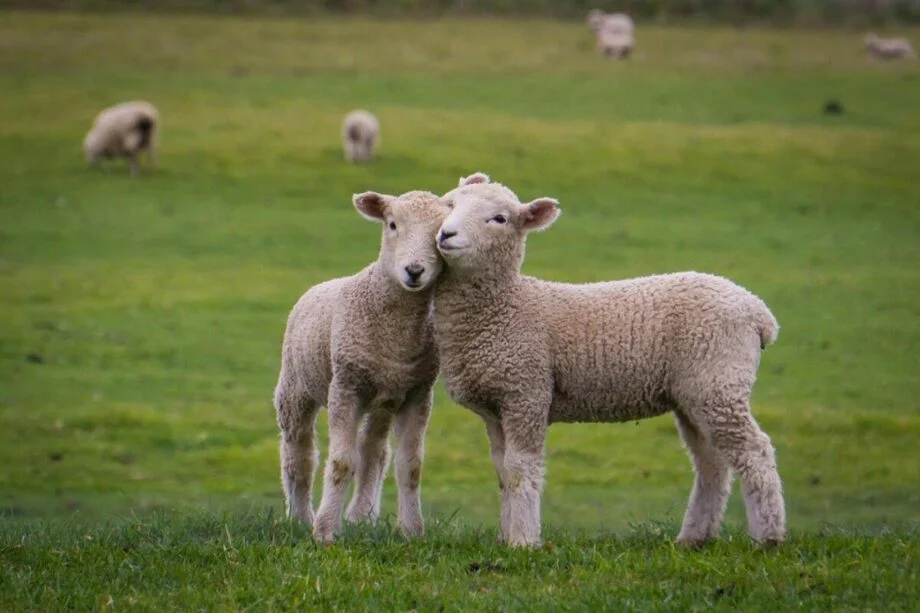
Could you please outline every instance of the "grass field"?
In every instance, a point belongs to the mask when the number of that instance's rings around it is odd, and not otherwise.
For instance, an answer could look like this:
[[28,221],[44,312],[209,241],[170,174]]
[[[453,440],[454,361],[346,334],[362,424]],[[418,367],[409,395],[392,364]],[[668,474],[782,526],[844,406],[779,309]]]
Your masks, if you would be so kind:
[[[585,25],[532,21],[403,22],[53,15],[0,13],[0,351],[0,610],[119,607],[265,609],[295,600],[305,605],[392,609],[569,607],[573,609],[830,608],[837,610],[910,610],[920,600],[917,521],[920,516],[920,182],[920,65],[876,62],[865,58],[858,33],[642,28],[635,61],[616,64],[596,56]],[[376,256],[379,227],[361,220],[349,203],[354,191],[446,190],[477,169],[528,197],[559,197],[565,214],[551,230],[530,239],[525,271],[555,280],[586,281],[690,269],[724,274],[763,296],[782,324],[779,341],[765,353],[754,399],[755,414],[776,445],[794,539],[778,552],[759,552],[746,543],[738,491],[729,508],[729,541],[694,554],[671,548],[693,476],[670,418],[618,425],[558,425],[551,430],[543,511],[552,547],[536,553],[507,552],[493,544],[499,499],[480,421],[438,391],[427,447],[423,499],[431,530],[427,540],[407,546],[383,527],[357,529],[331,550],[317,550],[300,528],[282,522],[275,425],[271,402],[285,317],[297,297],[312,283],[355,271]],[[90,172],[78,149],[95,112],[130,97],[152,100],[165,117],[158,171],[133,181],[122,163]],[[374,110],[383,124],[382,154],[372,166],[350,168],[341,161],[337,124],[346,111],[359,105]],[[820,111],[828,98],[840,99],[846,113],[828,117]],[[198,582],[179,602],[169,594],[184,581]],[[394,511],[395,486],[388,481],[384,510]]]

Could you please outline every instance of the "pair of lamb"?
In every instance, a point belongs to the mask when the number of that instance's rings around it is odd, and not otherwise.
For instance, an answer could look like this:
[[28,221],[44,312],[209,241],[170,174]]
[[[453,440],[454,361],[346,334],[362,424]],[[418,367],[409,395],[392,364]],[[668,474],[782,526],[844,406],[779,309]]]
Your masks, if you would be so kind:
[[[92,165],[98,165],[101,160],[122,157],[128,158],[132,176],[140,174],[140,155],[146,153],[149,168],[154,166],[160,121],[159,111],[150,103],[145,101],[130,101],[117,104],[102,111],[95,117],[92,127],[84,139],[83,150],[87,160]],[[346,160],[352,163],[366,163],[373,159],[378,145],[380,131],[379,122],[373,114],[363,110],[355,110],[346,115],[342,123],[341,136]]]
[[603,55],[623,59],[627,59],[634,48],[635,44],[633,20],[627,15],[623,13],[615,13],[607,14],[600,10],[594,9],[589,12],[586,20],[589,26],[595,34],[597,48]]
[[[741,477],[750,534],[759,543],[781,542],[785,535],[784,500],[771,442],[750,413],[750,398],[762,350],[776,338],[779,324],[757,296],[719,276],[687,272],[592,284],[552,283],[520,274],[527,234],[548,228],[560,214],[556,199],[541,198],[522,204],[511,190],[476,172],[442,197],[418,190],[394,197],[371,192],[354,195],[354,204],[364,217],[384,224],[380,257],[358,274],[317,285],[304,294],[292,310],[285,333],[275,403],[281,434],[281,475],[289,515],[311,523],[317,540],[331,543],[340,527],[346,489],[354,476],[358,479],[347,513],[349,521],[372,520],[379,514],[382,483],[390,454],[388,432],[395,425],[399,528],[411,535],[423,533],[419,494],[425,432],[432,405],[432,387],[440,369],[451,397],[483,418],[501,491],[501,537],[511,546],[537,546],[540,542],[540,503],[547,427],[555,422],[621,422],[672,413],[697,475],[677,542],[696,547],[719,535],[734,471]],[[314,518],[310,499],[316,459],[314,422],[323,404],[329,407],[329,448],[321,503]]]

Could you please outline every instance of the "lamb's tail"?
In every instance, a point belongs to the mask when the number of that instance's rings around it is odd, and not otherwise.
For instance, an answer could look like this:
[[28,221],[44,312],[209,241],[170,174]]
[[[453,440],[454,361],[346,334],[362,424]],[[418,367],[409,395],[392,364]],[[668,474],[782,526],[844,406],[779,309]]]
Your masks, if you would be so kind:
[[758,299],[753,312],[754,324],[759,335],[761,343],[761,350],[774,343],[778,336],[780,326],[775,317],[763,301]]

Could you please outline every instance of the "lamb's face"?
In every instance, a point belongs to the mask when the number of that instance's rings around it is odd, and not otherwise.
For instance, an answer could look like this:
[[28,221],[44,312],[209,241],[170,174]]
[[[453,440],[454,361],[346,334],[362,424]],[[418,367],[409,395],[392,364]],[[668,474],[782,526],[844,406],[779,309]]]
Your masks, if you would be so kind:
[[544,229],[553,223],[560,213],[557,200],[549,198],[541,198],[522,205],[512,191],[499,184],[483,183],[459,188],[444,197],[451,210],[441,226],[438,235],[438,248],[450,268],[475,268],[506,265],[519,266],[526,234],[531,231]]
[[413,191],[399,196],[392,196],[369,192],[354,196],[354,203],[359,212],[370,220],[380,222],[384,224],[380,261],[389,274],[401,284],[404,289],[414,292],[430,289],[444,266],[433,239],[449,210],[441,198],[431,192]]

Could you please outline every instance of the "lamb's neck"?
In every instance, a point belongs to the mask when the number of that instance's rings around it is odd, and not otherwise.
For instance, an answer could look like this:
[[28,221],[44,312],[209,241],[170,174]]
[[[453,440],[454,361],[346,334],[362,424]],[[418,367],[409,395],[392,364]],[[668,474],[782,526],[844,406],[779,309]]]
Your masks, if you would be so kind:
[[411,292],[405,289],[383,269],[379,263],[374,263],[368,272],[370,291],[364,306],[373,315],[373,321],[377,322],[382,326],[396,326],[401,329],[405,328],[414,330],[423,325],[428,319],[431,307],[432,289],[416,292]]
[[516,272],[512,275],[486,275],[482,274],[472,275],[449,270],[443,273],[435,291],[433,303],[436,321],[452,320],[458,323],[463,322],[467,325],[479,327],[484,323],[500,316],[508,307],[521,276]]

